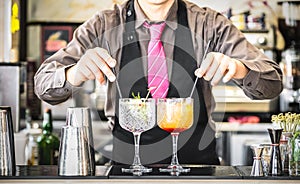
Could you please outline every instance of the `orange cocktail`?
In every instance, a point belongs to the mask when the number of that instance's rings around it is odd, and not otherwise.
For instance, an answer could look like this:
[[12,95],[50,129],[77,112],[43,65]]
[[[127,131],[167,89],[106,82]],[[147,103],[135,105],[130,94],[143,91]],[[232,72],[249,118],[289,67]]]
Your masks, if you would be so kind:
[[193,98],[170,98],[168,99],[158,99],[157,106],[157,123],[160,128],[166,131],[171,133],[172,138],[172,142],[173,152],[171,164],[166,168],[160,168],[160,172],[169,172],[173,175],[178,175],[182,172],[188,172],[191,170],[188,168],[184,168],[179,164],[177,156],[177,145],[179,133],[188,129],[192,126],[193,122]]
[[173,100],[174,101],[168,103],[167,100],[163,103],[158,106],[158,118],[157,116],[158,122],[158,126],[162,129],[168,132],[172,133],[177,133],[182,132],[188,129],[192,126],[193,122],[193,104],[191,100],[191,99],[188,101],[184,101],[183,103],[180,99],[179,101]]

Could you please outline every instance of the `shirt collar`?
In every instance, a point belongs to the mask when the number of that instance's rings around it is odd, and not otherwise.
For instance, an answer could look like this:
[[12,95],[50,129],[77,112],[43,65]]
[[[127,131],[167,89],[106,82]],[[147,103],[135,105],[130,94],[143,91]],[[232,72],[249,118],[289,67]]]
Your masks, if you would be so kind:
[[[168,13],[166,21],[166,25],[172,29],[172,30],[176,30],[177,28],[177,13],[178,5],[177,0],[175,0]],[[144,13],[139,4],[137,1],[138,0],[135,0],[134,3],[136,18],[135,28],[137,29],[142,26],[145,21],[150,22],[149,20]]]

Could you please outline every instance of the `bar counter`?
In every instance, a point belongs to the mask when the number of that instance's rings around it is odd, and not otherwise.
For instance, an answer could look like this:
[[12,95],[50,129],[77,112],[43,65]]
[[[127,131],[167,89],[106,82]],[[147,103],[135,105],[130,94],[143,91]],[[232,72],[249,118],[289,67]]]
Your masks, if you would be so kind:
[[291,184],[300,183],[300,176],[280,176],[254,177],[250,176],[252,166],[214,166],[192,165],[184,165],[191,168],[191,172],[187,174],[182,174],[178,176],[170,176],[169,174],[159,173],[158,169],[162,165],[153,165],[153,172],[139,177],[128,174],[121,173],[121,166],[96,166],[96,171],[94,176],[59,176],[57,166],[17,166],[15,176],[0,176],[0,183],[43,183],[47,184],[52,183],[108,183],[112,184],[117,183],[127,184],[140,183],[162,183],[167,184],[171,183],[174,184],[181,183],[179,184],[192,183],[208,183],[212,184],[217,183],[239,183],[248,184],[258,183],[263,184],[286,183]]

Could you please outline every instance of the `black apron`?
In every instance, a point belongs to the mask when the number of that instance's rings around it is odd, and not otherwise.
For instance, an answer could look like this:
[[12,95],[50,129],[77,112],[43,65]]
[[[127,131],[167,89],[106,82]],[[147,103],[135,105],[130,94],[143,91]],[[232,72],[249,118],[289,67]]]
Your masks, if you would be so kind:
[[[178,159],[181,164],[209,164],[218,165],[219,163],[215,149],[216,144],[214,130],[208,124],[208,118],[201,86],[202,79],[199,79],[193,95],[194,103],[194,121],[193,125],[190,129],[183,132],[179,135],[178,146]],[[176,33],[172,69],[172,73],[170,81],[170,85],[167,97],[189,97],[195,78],[194,72],[197,67],[191,34],[188,24],[187,13],[185,3],[179,0],[177,16],[178,20],[178,26]],[[119,74],[118,79],[122,94],[122,97],[132,97],[132,92],[136,94],[140,92],[141,97],[146,97],[147,92],[147,76],[144,74],[140,48],[135,29],[135,20],[134,1],[132,0],[127,3],[126,22],[125,31],[123,37],[123,48]],[[162,130],[156,125],[153,129],[142,133],[140,144],[140,155],[142,164],[158,164],[156,163],[168,164],[171,162],[172,150],[172,142],[170,133]],[[121,128],[118,122],[118,104],[119,95],[116,93],[116,108],[115,125],[113,131],[113,162],[116,164],[132,164],[134,153],[134,141],[132,133]]]

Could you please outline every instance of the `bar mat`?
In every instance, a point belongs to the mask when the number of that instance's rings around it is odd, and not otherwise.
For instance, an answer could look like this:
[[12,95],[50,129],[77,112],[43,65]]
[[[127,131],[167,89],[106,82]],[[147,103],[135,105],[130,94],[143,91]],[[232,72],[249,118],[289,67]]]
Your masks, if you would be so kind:
[[109,178],[157,178],[159,179],[164,178],[168,179],[176,177],[176,178],[180,178],[187,179],[187,178],[196,179],[202,178],[205,179],[209,178],[224,179],[229,178],[227,179],[232,179],[241,178],[241,177],[233,167],[226,166],[226,167],[222,166],[218,166],[198,165],[181,165],[185,168],[191,168],[190,172],[186,173],[182,173],[178,176],[172,176],[168,173],[161,172],[160,173],[159,168],[164,168],[168,166],[166,165],[155,165],[147,166],[145,167],[152,168],[152,172],[150,173],[143,174],[142,176],[134,176],[130,173],[124,173],[120,170],[123,168],[129,168],[129,166],[127,165],[114,165],[111,170],[109,174]]

